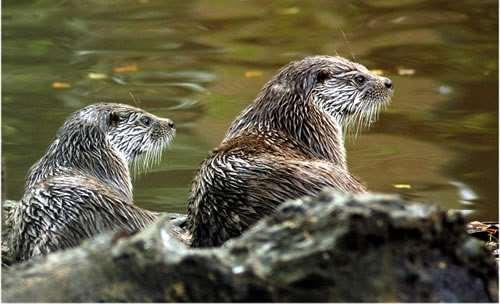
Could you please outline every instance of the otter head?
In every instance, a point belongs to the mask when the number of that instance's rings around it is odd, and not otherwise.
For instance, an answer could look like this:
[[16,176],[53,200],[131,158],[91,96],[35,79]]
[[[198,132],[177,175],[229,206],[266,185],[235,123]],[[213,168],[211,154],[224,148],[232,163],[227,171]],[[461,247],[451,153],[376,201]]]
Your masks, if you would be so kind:
[[106,137],[113,148],[117,151],[131,164],[133,163],[136,167],[141,165],[145,168],[150,166],[155,162],[159,161],[163,150],[168,145],[175,135],[175,124],[169,119],[165,118],[161,118],[137,108],[124,105],[114,105],[104,118],[106,121]]
[[[122,104],[106,103],[101,103],[88,106],[75,113],[67,123],[74,124],[78,124],[78,127],[63,126],[62,133],[67,133],[67,130],[78,130],[78,133],[85,133],[92,132],[94,142],[97,146],[102,144],[108,147],[106,150],[110,150],[128,165],[136,169],[140,167],[144,169],[149,167],[160,160],[161,154],[165,147],[168,145],[175,135],[175,125],[170,119],[158,117],[141,109]],[[100,140],[95,137],[102,137]],[[90,130],[85,131],[86,127]]]
[[393,82],[388,78],[376,75],[360,64],[353,62],[341,57],[319,56],[313,56],[290,64],[282,69],[276,78],[277,82],[281,83],[295,94],[298,102],[311,101],[321,110],[332,116],[343,126],[347,126],[353,123],[364,125],[369,125],[374,119],[381,108],[389,103],[393,93]]
[[296,140],[315,157],[330,160],[341,165],[345,163],[342,127],[350,126],[353,122],[357,127],[370,124],[376,116],[381,107],[389,103],[393,92],[393,86],[390,79],[376,75],[361,65],[341,57],[321,56],[312,56],[289,64],[282,68],[264,87],[254,103],[248,106],[232,124],[226,136],[225,141],[248,132],[265,132],[273,130],[281,133],[285,136]]
[[129,168],[133,163],[146,168],[160,159],[162,151],[169,143],[175,135],[175,127],[171,120],[157,117],[140,109],[121,104],[105,103],[101,103],[88,106],[72,114],[59,130],[55,139],[50,145],[45,155],[36,163],[31,168],[27,178],[26,190],[31,188],[40,181],[51,176],[75,169],[95,177],[103,181],[108,185],[113,185],[128,198],[132,198],[132,189]]

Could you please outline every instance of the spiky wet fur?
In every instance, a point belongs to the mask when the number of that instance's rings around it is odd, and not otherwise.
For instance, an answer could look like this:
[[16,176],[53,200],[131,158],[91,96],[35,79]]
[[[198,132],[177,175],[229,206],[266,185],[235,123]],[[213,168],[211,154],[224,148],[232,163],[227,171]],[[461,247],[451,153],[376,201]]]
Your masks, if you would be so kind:
[[[352,128],[356,134],[359,128],[370,124],[382,107],[389,102],[392,95],[392,88],[388,88],[389,79],[372,74],[363,66],[340,57],[316,56],[291,63],[280,70],[264,87],[254,102],[245,109],[231,125],[222,143],[202,164],[193,182],[191,194],[188,201],[188,223],[192,236],[192,247],[216,246],[231,238],[239,235],[258,220],[273,211],[280,203],[306,195],[314,195],[326,187],[348,192],[363,192],[366,188],[349,173],[345,153],[343,128]],[[360,74],[367,80],[362,86],[354,80]]]
[[132,188],[130,173],[130,167],[134,167],[138,170],[145,170],[160,159],[162,152],[175,135],[175,130],[170,120],[157,117],[140,109],[120,104],[94,104],[78,111],[70,116],[59,130],[55,139],[50,145],[46,153],[29,171],[24,196],[8,218],[12,229],[9,238],[10,248],[16,260],[25,260],[37,255],[43,255],[55,250],[75,246],[84,239],[104,231],[114,229],[124,229],[132,232],[144,227],[156,218],[156,213],[141,209],[133,205]]

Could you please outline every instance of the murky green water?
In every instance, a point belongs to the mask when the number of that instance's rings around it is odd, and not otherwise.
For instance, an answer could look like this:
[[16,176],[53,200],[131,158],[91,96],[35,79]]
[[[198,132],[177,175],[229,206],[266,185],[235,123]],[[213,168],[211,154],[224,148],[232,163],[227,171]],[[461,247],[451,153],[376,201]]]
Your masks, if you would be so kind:
[[59,1],[3,1],[2,100],[3,196],[10,199],[20,199],[27,169],[40,157],[68,114],[88,104],[102,100],[135,104],[155,114],[173,119],[178,124],[178,135],[160,166],[135,181],[135,197],[138,204],[149,209],[184,212],[190,182],[195,170],[210,149],[218,144],[231,121],[255,96],[263,84],[281,66],[295,59],[314,54],[338,54],[355,59],[372,69],[380,69],[393,80],[396,90],[392,105],[373,128],[356,139],[347,141],[350,169],[374,191],[399,192],[415,199],[436,202],[447,208],[475,210],[474,217],[489,220],[497,218],[498,164],[498,32],[497,1],[417,1],[151,1]]

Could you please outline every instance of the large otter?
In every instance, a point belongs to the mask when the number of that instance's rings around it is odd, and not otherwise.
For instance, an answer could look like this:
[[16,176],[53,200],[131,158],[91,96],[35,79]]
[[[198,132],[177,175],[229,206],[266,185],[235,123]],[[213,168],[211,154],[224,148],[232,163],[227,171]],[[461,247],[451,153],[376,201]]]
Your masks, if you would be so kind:
[[222,143],[202,164],[194,180],[188,204],[188,226],[192,234],[192,247],[218,246],[228,239],[239,235],[259,219],[270,213],[285,200],[318,193],[324,186],[347,192],[363,192],[366,188],[348,172],[342,128],[354,124],[356,130],[361,125],[370,123],[381,107],[389,102],[393,92],[392,82],[387,78],[375,75],[361,65],[340,57],[315,56],[291,63],[281,69],[265,86],[254,102],[245,109],[231,125]]
[[133,206],[131,177],[129,171],[130,166],[149,166],[159,158],[163,149],[175,135],[175,126],[171,120],[157,117],[140,109],[122,104],[95,104],[84,108],[71,115],[59,130],[57,135],[45,154],[29,171],[24,196],[9,217],[11,228],[9,239],[10,249],[15,260],[25,260],[37,255],[43,255],[55,250],[75,246],[84,239],[109,229],[124,229],[128,231],[135,231],[141,229],[154,220],[158,214]]

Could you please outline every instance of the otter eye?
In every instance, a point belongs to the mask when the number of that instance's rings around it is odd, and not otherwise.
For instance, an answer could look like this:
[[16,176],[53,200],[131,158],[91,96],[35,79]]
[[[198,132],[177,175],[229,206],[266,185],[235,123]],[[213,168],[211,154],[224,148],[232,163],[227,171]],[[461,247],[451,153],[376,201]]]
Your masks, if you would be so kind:
[[358,75],[354,77],[355,82],[359,85],[361,85],[365,83],[366,81],[366,77],[362,75]]
[[152,121],[151,118],[147,117],[148,116],[144,116],[140,118],[140,122],[145,126],[148,127],[150,126]]

